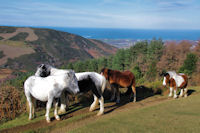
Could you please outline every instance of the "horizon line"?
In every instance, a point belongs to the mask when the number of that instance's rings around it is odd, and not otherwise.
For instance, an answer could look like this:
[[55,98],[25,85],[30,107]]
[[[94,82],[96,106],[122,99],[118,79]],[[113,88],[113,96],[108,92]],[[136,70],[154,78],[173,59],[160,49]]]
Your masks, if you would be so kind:
[[120,29],[135,30],[200,30],[200,29],[196,29],[190,28],[191,29],[186,28],[184,29],[176,28],[178,29],[174,28],[166,28],[168,29],[162,28],[130,28],[114,27],[80,27],[64,26],[41,26],[25,25],[0,25],[1,26],[16,27],[23,27],[38,28],[74,28],[89,29]]

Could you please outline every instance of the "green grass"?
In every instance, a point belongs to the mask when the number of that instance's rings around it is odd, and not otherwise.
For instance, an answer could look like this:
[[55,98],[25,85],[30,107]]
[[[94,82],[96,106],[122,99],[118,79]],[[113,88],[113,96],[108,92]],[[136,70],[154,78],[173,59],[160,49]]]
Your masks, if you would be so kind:
[[[15,119],[2,124],[0,124],[0,130],[1,130],[14,127],[19,126],[25,125],[27,124],[34,123],[41,120],[45,120],[45,110],[46,112],[45,108],[43,109],[41,110],[43,111],[36,112],[36,118],[35,118],[31,120],[32,121],[28,120],[28,113],[24,113]],[[92,113],[87,113],[89,114],[85,114],[78,116],[66,119],[67,120],[62,120],[61,124],[62,123],[64,123],[59,125],[61,126],[65,126],[62,124],[66,123],[69,123],[75,121],[79,119],[82,119],[84,117],[88,117],[88,115],[94,114]],[[29,131],[37,131],[35,130],[40,131],[47,130],[58,127],[58,126],[53,127],[51,126],[52,127],[46,126],[48,127],[45,127],[41,129],[32,129]],[[78,106],[70,106],[70,111],[78,110],[84,107],[80,105]],[[50,116],[51,118],[54,117],[53,113],[54,109],[53,106],[50,113]]]
[[17,41],[8,40],[4,41],[0,41],[0,45],[6,45],[18,47],[29,47],[24,43],[26,42],[21,41]]
[[200,101],[200,94],[195,94],[196,92],[200,92],[199,91],[197,87],[195,93],[192,93],[196,95],[192,95],[187,98],[182,98],[174,100],[172,100],[153,106],[141,108],[135,110],[131,110],[124,112],[117,113],[117,114],[111,117],[107,117],[104,119],[100,119],[95,122],[92,123],[92,122],[83,127],[72,130],[71,133],[81,133],[85,132],[90,133],[103,133],[101,132],[114,133],[118,132],[121,133],[126,133],[130,132],[139,133],[198,133],[200,130],[200,107],[199,109]]
[[[73,127],[70,131],[65,128],[67,125],[75,123],[83,119],[87,119],[89,117],[93,117],[97,112],[92,112],[85,113],[65,119],[59,122],[59,124],[55,124],[36,129],[31,129],[25,132],[33,133],[34,132],[48,132],[63,128],[72,133],[81,133],[85,132],[90,133],[100,133],[104,132],[109,133],[125,133],[129,132],[140,133],[198,133],[200,130],[200,111],[199,107],[200,103],[200,92],[199,87],[193,87],[189,89],[196,90],[187,98],[172,99],[170,100],[164,101],[158,104],[136,108],[130,107],[121,111],[110,113],[107,115],[98,118],[93,121],[87,121],[85,124],[77,126],[74,130]],[[17,118],[13,120],[0,125],[0,130],[17,126],[21,125],[25,125],[29,123],[33,123],[45,119],[44,115],[45,113],[45,109],[36,113],[37,117],[31,121],[28,120],[28,114],[24,114]],[[80,105],[74,107],[70,106],[71,112],[84,107]],[[50,116],[53,117],[53,110],[51,110]],[[151,98],[156,98],[156,95]],[[159,96],[162,97],[167,97],[165,96]]]
[[[43,111],[37,112],[36,111],[36,115],[37,117],[30,121],[28,119],[28,113],[21,114],[20,116],[13,120],[7,122],[0,125],[0,130],[8,128],[10,128],[18,126],[25,125],[29,123],[33,123],[40,120],[45,119],[44,114],[45,114],[44,109]],[[52,110],[50,116],[53,116]]]
[[23,41],[27,39],[25,38],[27,38],[29,34],[24,32],[20,33],[19,32],[16,36],[9,38],[9,40],[16,41]]

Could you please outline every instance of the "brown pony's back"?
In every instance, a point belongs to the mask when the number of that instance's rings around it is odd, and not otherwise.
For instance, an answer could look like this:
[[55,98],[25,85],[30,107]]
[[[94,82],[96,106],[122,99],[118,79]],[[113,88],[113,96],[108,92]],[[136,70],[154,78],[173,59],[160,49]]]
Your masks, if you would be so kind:
[[135,78],[133,74],[131,73],[133,72],[127,71],[121,72],[116,70],[112,70],[109,75],[109,81],[111,84],[114,83],[118,84],[123,87],[127,87],[131,86],[132,83]]
[[[106,79],[107,79],[110,84],[114,84],[125,88],[132,89],[132,93],[133,92],[131,95],[132,98],[132,94],[134,94],[134,100],[133,100],[135,103],[136,99],[136,90],[135,85],[136,85],[135,81],[135,77],[132,72],[128,71],[121,72],[116,70],[106,69],[108,68],[103,68],[101,71],[101,75],[104,75]],[[117,86],[118,96],[119,98],[119,93],[118,88]],[[117,101],[119,101],[118,99]]]

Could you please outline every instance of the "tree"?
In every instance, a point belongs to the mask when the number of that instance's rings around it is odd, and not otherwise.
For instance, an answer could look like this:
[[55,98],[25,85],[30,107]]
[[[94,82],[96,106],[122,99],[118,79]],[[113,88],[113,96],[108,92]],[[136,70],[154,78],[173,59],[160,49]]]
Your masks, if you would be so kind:
[[121,49],[119,50],[118,50],[116,54],[113,58],[112,64],[113,68],[113,69],[118,70],[124,70],[125,68],[125,57],[126,59],[125,54],[126,50],[122,49]]
[[148,71],[147,71],[145,76],[147,80],[151,81],[155,80],[157,73],[156,62],[154,61],[152,61],[149,66],[149,67]]
[[141,78],[142,78],[142,73],[139,67],[140,66],[136,66],[131,70],[132,74],[133,72],[136,79],[137,80]]
[[183,65],[183,66],[180,67],[179,72],[182,72],[187,74],[190,75],[195,71],[196,67],[196,65],[198,58],[195,54],[191,53],[188,53]]
[[158,62],[160,59],[162,55],[163,49],[164,47],[162,39],[156,40],[157,39],[153,39],[148,46],[147,53],[147,57],[150,61],[154,61]]

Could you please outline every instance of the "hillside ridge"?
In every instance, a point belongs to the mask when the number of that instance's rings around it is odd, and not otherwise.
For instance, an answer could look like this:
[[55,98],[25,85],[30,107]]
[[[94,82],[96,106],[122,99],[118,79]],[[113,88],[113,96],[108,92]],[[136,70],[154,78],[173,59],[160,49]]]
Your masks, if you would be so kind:
[[65,32],[44,28],[17,27],[0,26],[0,51],[5,56],[1,57],[0,55],[0,65],[2,68],[21,69],[27,69],[27,70],[35,68],[38,64],[43,63],[47,63],[55,66],[59,66],[66,65],[67,63],[76,61],[80,60],[84,60],[94,58],[98,58],[104,56],[108,56],[115,53],[118,49],[101,41],[93,39],[87,39],[78,35],[73,34]]

